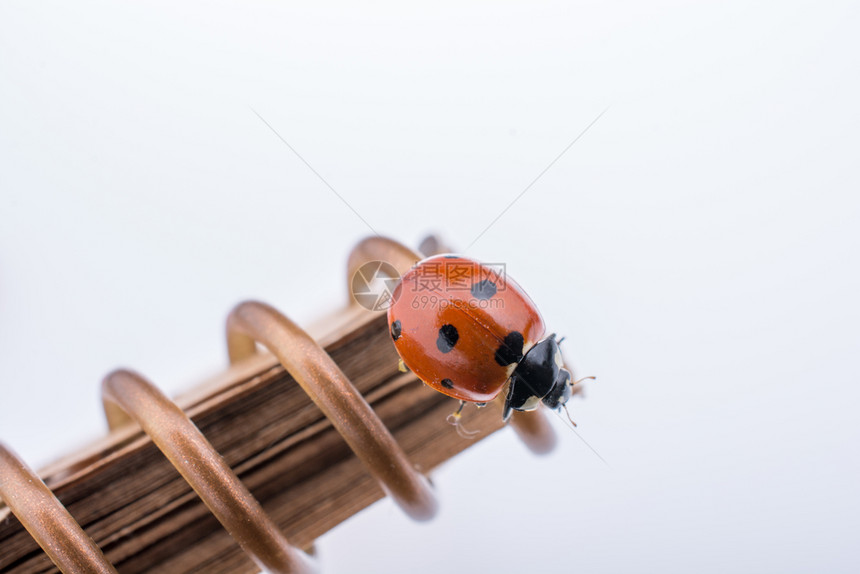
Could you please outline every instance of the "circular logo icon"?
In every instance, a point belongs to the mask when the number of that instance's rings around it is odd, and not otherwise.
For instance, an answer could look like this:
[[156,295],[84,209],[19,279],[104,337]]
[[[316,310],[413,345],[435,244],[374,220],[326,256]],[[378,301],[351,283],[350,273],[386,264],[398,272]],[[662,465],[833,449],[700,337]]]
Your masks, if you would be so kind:
[[360,266],[352,277],[351,288],[352,296],[363,307],[372,311],[385,311],[392,305],[394,290],[401,278],[396,268],[389,263],[382,261],[372,261]]

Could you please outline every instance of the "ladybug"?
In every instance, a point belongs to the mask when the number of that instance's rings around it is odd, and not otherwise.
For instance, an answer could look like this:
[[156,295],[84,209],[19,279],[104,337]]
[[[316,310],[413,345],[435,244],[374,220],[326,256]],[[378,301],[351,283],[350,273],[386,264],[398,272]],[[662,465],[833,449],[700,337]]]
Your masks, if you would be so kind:
[[404,366],[435,390],[461,401],[459,410],[448,419],[456,426],[465,403],[470,402],[483,406],[495,398],[507,387],[502,419],[508,421],[513,411],[533,411],[542,403],[551,409],[562,408],[571,396],[574,383],[570,372],[565,368],[555,333],[545,337],[545,324],[536,306],[520,286],[497,269],[466,257],[455,255],[437,255],[420,261],[404,275],[394,289],[387,313],[391,337]]

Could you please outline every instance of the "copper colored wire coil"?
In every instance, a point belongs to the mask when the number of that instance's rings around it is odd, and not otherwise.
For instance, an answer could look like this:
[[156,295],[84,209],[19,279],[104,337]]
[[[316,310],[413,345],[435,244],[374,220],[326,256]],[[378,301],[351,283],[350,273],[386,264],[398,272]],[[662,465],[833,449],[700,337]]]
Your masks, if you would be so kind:
[[0,442],[0,497],[59,569],[66,574],[116,574],[116,570],[106,559],[101,551],[39,477],[9,448]]
[[[425,520],[435,516],[437,504],[428,480],[415,469],[378,416],[321,346],[289,319],[270,306],[259,302],[244,302],[233,309],[227,319],[227,343],[231,363],[255,355],[258,341],[269,349],[329,419],[386,492],[414,519]],[[262,569],[280,574],[314,571],[314,563],[305,553],[291,545],[244,485],[185,413],[152,384],[133,372],[122,370],[111,373],[103,380],[102,395],[110,429],[135,421],[174,465],[225,528]],[[117,573],[104,555],[42,481],[13,453],[0,443],[0,496],[61,571],[67,574]],[[423,257],[392,239],[377,236],[364,239],[352,250],[348,262],[348,282],[362,265],[371,261],[386,261],[402,274]],[[511,424],[528,447],[536,453],[548,452],[555,445],[555,434],[541,411],[515,413]],[[435,250],[444,248],[437,242],[424,242]]]
[[319,344],[293,322],[270,306],[259,302],[246,302],[238,305],[228,316],[227,327],[228,352],[232,363],[256,354],[256,341],[269,349],[328,418],[383,488],[411,518],[418,520],[426,520],[433,517],[437,509],[436,500],[428,482],[413,466],[386,427],[363,397]]
[[314,572],[311,559],[302,551],[293,547],[212,445],[182,410],[153,385],[138,375],[129,371],[119,370],[108,375],[102,383],[102,396],[109,426],[113,429],[133,421],[137,423],[180,473],[229,533],[263,570],[279,574]]

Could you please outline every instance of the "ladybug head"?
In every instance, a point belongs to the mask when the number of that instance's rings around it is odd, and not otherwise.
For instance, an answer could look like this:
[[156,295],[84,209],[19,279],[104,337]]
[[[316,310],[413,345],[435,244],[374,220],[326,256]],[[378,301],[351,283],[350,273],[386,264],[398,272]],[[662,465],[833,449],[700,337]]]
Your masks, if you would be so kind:
[[551,409],[556,409],[565,405],[572,395],[572,387],[573,387],[571,374],[566,368],[560,368],[559,373],[554,385],[549,394],[542,398],[543,404]]
[[541,401],[552,410],[562,407],[572,395],[572,380],[570,372],[564,368],[561,353],[554,333],[531,347],[520,361],[511,376],[503,413],[504,420],[508,420],[513,410],[528,411],[536,409]]

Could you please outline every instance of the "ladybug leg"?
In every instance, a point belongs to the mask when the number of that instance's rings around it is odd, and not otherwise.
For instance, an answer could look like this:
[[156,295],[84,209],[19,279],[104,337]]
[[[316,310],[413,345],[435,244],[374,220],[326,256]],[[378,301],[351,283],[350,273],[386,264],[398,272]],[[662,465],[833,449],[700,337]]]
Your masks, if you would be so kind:
[[469,431],[464,428],[463,427],[461,422],[462,412],[467,402],[461,400],[459,408],[453,413],[447,417],[447,422],[454,426],[459,436],[463,438],[472,440],[480,432],[476,431]]
[[512,415],[513,409],[508,401],[506,401],[503,408],[503,412],[502,416],[503,422],[507,423]]

